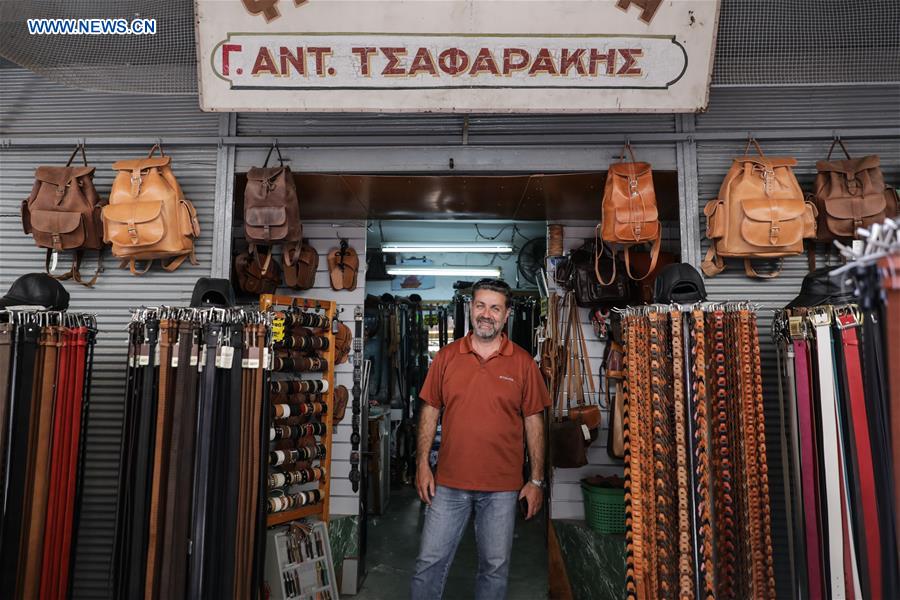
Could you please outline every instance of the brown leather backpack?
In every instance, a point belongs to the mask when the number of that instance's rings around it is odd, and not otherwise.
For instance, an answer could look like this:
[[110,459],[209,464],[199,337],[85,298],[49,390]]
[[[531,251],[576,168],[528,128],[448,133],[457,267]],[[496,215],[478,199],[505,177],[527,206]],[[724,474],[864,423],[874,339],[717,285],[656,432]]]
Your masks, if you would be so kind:
[[[792,170],[797,161],[791,157],[765,157],[757,141],[751,138],[742,157],[735,158],[721,186],[718,198],[708,202],[704,209],[707,220],[707,237],[712,243],[702,263],[702,270],[708,276],[714,276],[725,269],[723,257],[743,258],[747,276],[758,278],[773,278],[780,273],[781,267],[769,274],[757,274],[750,259],[759,258],[769,259],[801,254],[803,250],[803,239],[815,237],[817,208],[811,203],[807,202]],[[760,156],[747,155],[751,142]]]
[[[596,275],[601,285],[609,285],[615,280],[616,274],[615,260],[616,254],[616,245],[624,246],[625,264],[626,271],[630,279],[641,280],[654,270],[661,243],[661,232],[650,163],[636,162],[631,145],[627,143],[624,148],[631,157],[631,162],[624,162],[624,150],[621,161],[610,165],[606,179],[602,204],[602,221],[599,226],[601,239],[613,248],[612,276],[606,282],[600,275],[599,261],[603,254],[602,250],[596,257]],[[643,277],[636,277],[631,273],[630,258],[630,247],[644,243],[652,243],[650,270]]]
[[[48,275],[51,270],[51,258],[53,254],[66,250],[75,250],[72,267],[67,273],[55,277],[61,280],[72,278],[86,287],[92,287],[101,271],[103,242],[100,214],[104,203],[98,195],[92,180],[95,168],[88,165],[83,144],[78,144],[65,166],[39,166],[35,173],[35,180],[30,196],[21,204],[21,214],[24,233],[33,235],[36,246],[48,249],[45,264]],[[79,269],[84,250],[99,250],[97,271],[89,282],[82,281]],[[85,166],[70,166],[79,149]]]
[[[302,227],[299,214],[299,203],[293,175],[289,167],[284,165],[283,158],[276,144],[272,146],[262,168],[250,168],[247,174],[247,183],[244,195],[244,231],[252,255],[257,253],[256,245],[271,246],[275,244],[283,244],[283,260],[286,266],[291,266],[301,248],[302,238]],[[280,167],[267,167],[272,151],[277,151]]]
[[[123,259],[121,266],[130,265],[131,274],[142,275],[149,270],[154,259],[169,259],[161,265],[167,272],[175,271],[188,257],[195,266],[194,240],[201,233],[194,206],[186,199],[170,167],[171,157],[165,156],[159,144],[152,147],[146,158],[118,161],[112,165],[118,173],[113,182],[108,206],[103,207],[104,239],[112,244],[113,255]],[[148,261],[145,269],[139,272],[135,266],[137,261]],[[161,152],[159,157],[152,157],[157,149]]]
[[281,274],[277,262],[270,257],[261,263],[258,256],[244,251],[235,257],[234,269],[239,288],[245,292],[256,295],[275,293],[281,282]]
[[[878,155],[871,155],[852,160],[842,140],[836,138],[832,144],[826,159],[816,162],[817,175],[814,183],[816,205],[818,210],[818,224],[816,238],[818,242],[845,241],[856,238],[856,230],[881,222],[887,217],[896,215],[896,205],[892,196],[887,192]],[[846,160],[830,160],[834,148],[838,143],[846,156]]]

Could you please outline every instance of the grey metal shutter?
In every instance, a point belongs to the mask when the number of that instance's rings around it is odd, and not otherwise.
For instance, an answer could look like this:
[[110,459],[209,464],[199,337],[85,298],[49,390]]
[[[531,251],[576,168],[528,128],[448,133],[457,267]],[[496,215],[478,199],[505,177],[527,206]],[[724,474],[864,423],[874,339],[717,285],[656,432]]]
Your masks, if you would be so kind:
[[[84,504],[74,563],[74,598],[111,598],[111,559],[117,492],[124,386],[124,363],[130,307],[187,304],[196,278],[209,275],[212,262],[212,239],[217,147],[185,146],[164,149],[171,155],[175,175],[200,215],[201,235],[196,246],[198,267],[186,263],[174,273],[165,273],[157,267],[140,279],[119,268],[107,250],[104,272],[93,290],[67,281],[72,310],[97,313],[100,329],[96,351],[86,443]],[[64,164],[76,139],[86,136],[121,137],[124,143],[138,137],[217,135],[219,115],[200,113],[195,98],[140,97],[75,91],[44,80],[24,69],[0,69],[0,104],[3,108],[0,135],[14,140],[11,146],[0,148],[0,290],[4,293],[14,279],[26,273],[44,270],[44,251],[35,247],[31,237],[22,233],[19,208],[30,192],[35,168],[42,164]],[[94,181],[101,196],[107,196],[114,174],[110,166],[115,160],[145,156],[150,147],[140,146],[95,147],[87,146],[88,161],[97,168]],[[87,255],[82,273],[93,272],[96,263],[93,254]],[[53,140],[52,145],[39,147],[26,145],[39,137]],[[62,256],[59,265],[65,271],[70,257]]]
[[[761,144],[766,155],[795,157],[798,162],[795,172],[804,190],[809,190],[814,177],[816,160],[824,159],[831,143],[830,139],[800,139],[786,130],[832,127],[843,130],[897,126],[900,86],[769,88],[713,88],[708,112],[696,115],[696,131],[737,132],[745,137],[749,132],[771,134],[783,131],[778,141],[765,141]],[[736,260],[720,275],[705,280],[710,300],[748,300],[761,306],[759,321],[761,344],[770,492],[773,511],[773,539],[779,596],[787,597],[790,579],[782,461],[779,430],[779,407],[776,354],[771,335],[771,319],[774,310],[784,306],[799,293],[801,281],[808,271],[806,255],[785,259],[782,275],[774,280],[751,280],[743,274],[743,265]],[[706,202],[716,197],[721,183],[734,157],[743,154],[745,141],[717,141],[697,143],[699,214],[701,232],[706,231],[702,209]],[[853,157],[871,154],[880,155],[886,181],[896,186],[900,183],[900,140],[855,138],[845,135],[845,142]],[[705,237],[701,246],[704,254],[709,245]]]

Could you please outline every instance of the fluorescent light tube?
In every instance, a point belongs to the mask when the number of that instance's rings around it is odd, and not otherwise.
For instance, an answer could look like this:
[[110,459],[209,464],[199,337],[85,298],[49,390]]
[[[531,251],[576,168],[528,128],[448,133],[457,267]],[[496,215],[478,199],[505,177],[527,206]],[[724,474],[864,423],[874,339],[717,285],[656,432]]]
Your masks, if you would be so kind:
[[403,276],[448,276],[471,277],[491,277],[500,278],[501,267],[477,267],[455,266],[439,267],[417,266],[387,266],[387,273],[390,275]]
[[464,252],[475,253],[510,253],[514,250],[509,243],[479,242],[451,242],[445,243],[423,242],[386,243],[381,244],[381,251],[387,253],[460,253]]

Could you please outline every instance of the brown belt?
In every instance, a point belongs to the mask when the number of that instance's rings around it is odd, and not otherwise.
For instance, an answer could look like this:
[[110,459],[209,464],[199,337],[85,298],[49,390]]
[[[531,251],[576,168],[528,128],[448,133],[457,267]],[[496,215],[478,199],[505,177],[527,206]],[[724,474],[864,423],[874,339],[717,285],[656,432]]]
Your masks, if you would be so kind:
[[648,445],[653,449],[652,463],[652,491],[648,496],[655,517],[653,523],[654,533],[653,537],[654,551],[651,555],[651,586],[655,597],[670,598],[675,589],[671,582],[675,556],[672,541],[669,537],[669,527],[676,519],[671,519],[672,509],[670,498],[672,489],[668,459],[672,446],[668,439],[668,425],[665,388],[667,379],[665,371],[667,361],[665,315],[652,311],[649,316],[650,326],[650,403],[652,430]]
[[34,457],[30,470],[32,486],[31,499],[23,516],[27,521],[27,536],[23,536],[23,543],[28,545],[20,588],[25,599],[37,597],[40,587],[41,562],[43,557],[42,547],[46,521],[46,512],[49,488],[49,465],[54,404],[54,387],[56,382],[57,360],[60,342],[60,327],[43,327],[40,342],[43,356],[40,373],[40,394],[38,401],[37,419],[32,430],[36,434],[30,454]]
[[[885,274],[882,281],[882,286],[886,293],[885,316],[887,333],[886,354],[886,365],[889,379],[888,384],[889,398],[896,400],[900,395],[900,326],[900,275],[895,258],[889,259],[883,259],[880,264],[881,271]],[[893,459],[892,465],[894,484],[893,498],[894,514],[898,516],[895,520],[896,540],[900,541],[900,409],[894,409],[897,403],[893,403],[890,413],[891,452]]]
[[711,378],[707,362],[707,338],[704,312],[696,308],[691,315],[693,372],[692,397],[692,417],[694,433],[694,450],[698,523],[696,529],[699,567],[704,598],[714,598],[716,593],[715,579],[716,574],[713,551],[715,542],[712,526],[712,493],[710,455],[712,451],[712,446],[709,415],[710,411],[707,381]]
[[[159,568],[163,549],[161,539],[166,520],[170,515],[164,510],[169,467],[168,457],[171,441],[171,417],[174,379],[171,367],[173,344],[177,336],[177,322],[164,319],[159,321],[159,386],[156,415],[155,442],[153,447],[151,495],[148,516],[148,532],[145,589],[145,600],[154,600],[159,597]],[[148,375],[152,373],[152,365],[147,370]],[[151,384],[145,381],[145,385]]]
[[672,374],[676,456],[678,531],[678,597],[686,600],[694,598],[694,564],[691,539],[690,514],[691,510],[688,499],[689,490],[686,411],[684,377],[684,342],[682,314],[680,310],[673,310],[670,315],[671,321],[673,368]]
[[637,330],[640,319],[633,315],[626,315],[625,320],[625,357],[627,377],[624,382],[624,435],[625,463],[624,472],[626,483],[625,501],[626,505],[626,589],[628,597],[643,600],[647,599],[647,591],[643,582],[644,567],[643,524],[642,496],[643,479],[641,475],[641,418],[639,411],[641,396],[639,377],[642,370],[639,360],[642,355],[638,346],[638,335]]

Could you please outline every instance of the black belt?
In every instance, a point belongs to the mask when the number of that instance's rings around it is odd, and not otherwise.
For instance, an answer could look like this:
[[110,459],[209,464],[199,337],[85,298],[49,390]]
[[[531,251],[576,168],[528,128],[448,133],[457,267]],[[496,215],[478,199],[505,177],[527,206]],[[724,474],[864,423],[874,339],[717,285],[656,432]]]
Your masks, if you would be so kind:
[[[214,365],[215,351],[222,328],[216,323],[207,326],[203,332],[208,361],[211,348],[213,362],[208,362],[200,376],[199,402],[197,422],[197,444],[194,464],[193,507],[189,585],[191,598],[205,598],[205,552],[207,540],[207,520],[216,523],[210,504],[214,504],[218,494],[208,497],[209,487],[217,485],[216,476],[217,469],[210,465],[210,455],[213,444],[214,422],[217,411],[216,406],[216,390],[217,370]],[[227,490],[219,488],[220,494],[228,494]]]
[[0,588],[15,597],[19,562],[19,545],[24,521],[23,508],[25,497],[28,443],[34,382],[34,370],[38,352],[39,326],[29,323],[21,329],[21,340],[16,339],[16,353],[17,357],[13,391],[10,404],[11,432],[9,438],[8,463],[5,500],[0,543]]
[[15,325],[11,323],[0,323],[0,479],[3,483],[3,491],[0,497],[0,506],[4,506],[6,473],[7,445],[9,430],[10,403],[12,398],[12,391],[11,387],[13,379],[14,359],[14,349]]

